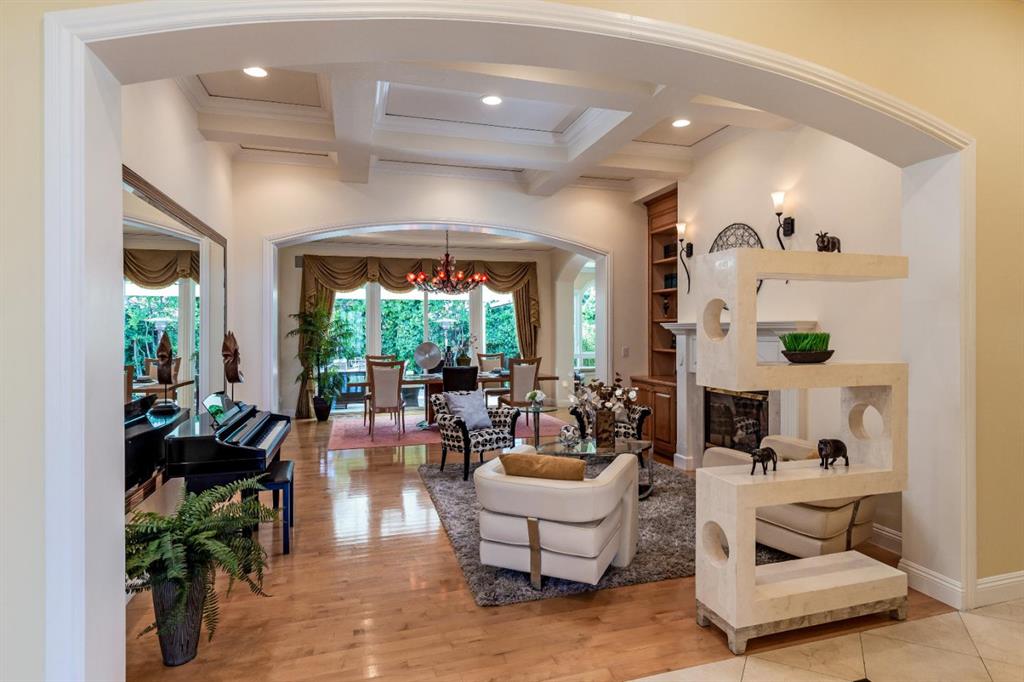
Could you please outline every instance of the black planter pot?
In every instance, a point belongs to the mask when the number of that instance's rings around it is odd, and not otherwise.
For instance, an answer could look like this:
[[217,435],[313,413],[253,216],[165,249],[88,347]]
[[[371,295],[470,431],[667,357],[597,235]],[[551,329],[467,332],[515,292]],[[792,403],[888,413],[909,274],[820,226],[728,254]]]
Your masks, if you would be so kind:
[[313,396],[313,408],[317,420],[321,422],[326,421],[329,417],[332,406],[332,401],[329,401],[320,396]]
[[790,363],[799,364],[818,364],[826,362],[834,353],[833,349],[822,351],[789,351],[783,350],[782,353]]
[[[196,656],[201,626],[203,605],[205,600],[204,580],[199,577],[192,581],[186,601],[183,617],[175,625],[159,626],[158,635],[163,661],[166,666],[177,666],[189,662]],[[178,596],[178,588],[173,582],[152,587],[152,592],[154,608],[158,625],[167,621],[172,613]]]

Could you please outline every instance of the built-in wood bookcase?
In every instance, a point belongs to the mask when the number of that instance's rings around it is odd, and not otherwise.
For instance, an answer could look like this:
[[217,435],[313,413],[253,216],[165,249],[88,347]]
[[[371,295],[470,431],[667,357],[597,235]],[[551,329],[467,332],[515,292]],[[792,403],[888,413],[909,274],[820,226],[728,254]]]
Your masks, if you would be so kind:
[[649,354],[648,371],[650,375],[675,378],[675,350],[673,346],[675,336],[663,327],[663,323],[677,321],[678,284],[677,191],[673,190],[646,203],[648,214],[648,295]]

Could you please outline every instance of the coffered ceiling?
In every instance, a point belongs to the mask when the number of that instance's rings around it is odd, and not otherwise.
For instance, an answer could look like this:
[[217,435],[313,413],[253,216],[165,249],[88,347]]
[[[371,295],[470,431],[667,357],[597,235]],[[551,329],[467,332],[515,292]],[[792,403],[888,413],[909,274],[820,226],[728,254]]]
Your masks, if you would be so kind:
[[[677,180],[688,175],[693,158],[720,135],[745,129],[786,129],[793,122],[749,107],[663,84],[609,77],[602,74],[500,64],[394,62],[311,66],[268,70],[266,78],[253,78],[239,71],[202,74],[177,81],[198,112],[199,130],[209,140],[239,145],[238,160],[319,165],[336,169],[340,181],[361,183],[370,182],[374,171],[482,175],[516,182],[527,194],[550,195],[569,185],[582,184],[628,190],[637,179]],[[501,98],[500,104],[490,106],[481,100],[490,94]],[[678,118],[691,122],[685,127],[672,126]]]

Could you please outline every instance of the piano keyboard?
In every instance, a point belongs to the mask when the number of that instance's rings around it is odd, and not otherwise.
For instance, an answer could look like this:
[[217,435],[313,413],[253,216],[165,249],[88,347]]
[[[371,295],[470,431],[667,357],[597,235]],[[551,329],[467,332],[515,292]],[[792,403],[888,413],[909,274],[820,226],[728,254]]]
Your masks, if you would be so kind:
[[265,448],[269,447],[277,439],[281,432],[286,430],[290,423],[286,421],[279,421],[264,435],[256,446],[256,447]]

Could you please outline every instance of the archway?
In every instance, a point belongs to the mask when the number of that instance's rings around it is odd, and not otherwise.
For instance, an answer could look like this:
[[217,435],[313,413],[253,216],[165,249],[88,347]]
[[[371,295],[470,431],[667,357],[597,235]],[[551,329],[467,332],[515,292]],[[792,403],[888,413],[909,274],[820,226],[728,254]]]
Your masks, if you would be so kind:
[[[595,355],[595,376],[603,378],[608,376],[611,360],[612,336],[609,321],[612,316],[612,301],[608,293],[611,289],[611,253],[562,237],[553,236],[525,226],[506,226],[475,224],[437,220],[423,220],[398,223],[384,222],[365,224],[320,226],[271,237],[263,241],[263,273],[261,286],[264,312],[262,366],[263,380],[262,402],[269,409],[279,409],[279,333],[277,322],[279,317],[278,274],[278,249],[335,237],[386,232],[402,229],[466,232],[515,237],[527,236],[531,240],[550,245],[574,254],[574,260],[594,262],[597,297],[596,324],[597,351]],[[555,369],[561,381],[571,381],[571,371],[566,377],[565,368],[556,363]]]
[[[46,665],[47,677],[117,679],[123,676],[123,611],[120,606],[123,543],[117,471],[102,458],[121,447],[115,372],[121,372],[114,352],[121,324],[115,272],[120,220],[120,85],[248,65],[255,58],[266,66],[380,60],[491,61],[587,71],[592,54],[604,55],[603,68],[615,75],[653,83],[682,83],[706,93],[782,115],[840,137],[904,168],[904,248],[915,264],[905,295],[906,355],[919,368],[910,387],[911,401],[932,417],[911,423],[911,468],[948,468],[960,474],[951,482],[919,481],[905,500],[904,553],[923,563],[911,575],[915,587],[939,589],[956,605],[971,605],[975,586],[974,517],[974,142],[951,126],[871,88],[799,59],[686,27],[562,5],[451,0],[382,0],[372,3],[270,0],[250,3],[214,2],[186,5],[140,3],[58,13],[46,16],[45,155],[45,392],[47,413],[62,415],[45,423],[45,525]],[[941,386],[919,379],[944,371]],[[938,338],[931,332],[937,324],[952,331]],[[932,435],[930,425],[941,422],[947,430]]]

